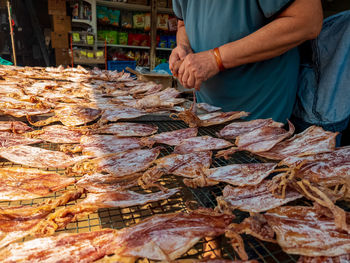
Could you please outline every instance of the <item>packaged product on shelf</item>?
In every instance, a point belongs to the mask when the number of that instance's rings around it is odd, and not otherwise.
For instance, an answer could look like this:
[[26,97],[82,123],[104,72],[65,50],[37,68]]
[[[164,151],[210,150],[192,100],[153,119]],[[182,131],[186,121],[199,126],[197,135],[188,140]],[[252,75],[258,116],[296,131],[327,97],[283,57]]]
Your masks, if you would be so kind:
[[94,51],[92,50],[88,50],[87,53],[87,59],[94,59]]
[[119,27],[120,13],[120,11],[118,10],[114,10],[110,9],[109,12],[109,16],[110,24],[114,26]]
[[160,37],[157,33],[156,40],[156,46],[159,47],[160,45]]
[[128,43],[128,33],[122,32],[118,32],[118,44],[123,45],[127,45]]
[[91,18],[92,13],[91,10],[91,5],[87,3],[84,2],[82,6],[82,16],[80,18],[82,19],[91,20],[92,16]]
[[78,19],[79,17],[79,4],[78,2],[74,4],[72,11],[72,18],[74,19]]
[[121,15],[121,26],[124,28],[132,28],[132,26],[133,16],[131,12],[123,12]]
[[126,53],[126,57],[131,60],[135,60],[135,53],[134,52],[130,50],[130,51]]
[[118,44],[118,35],[116,31],[112,30],[106,30],[105,33],[105,39],[108,45],[109,44]]
[[109,14],[108,9],[107,7],[99,6],[98,5],[96,9],[97,15],[97,19],[99,23],[104,24],[110,24]]
[[104,57],[104,51],[102,50],[99,50],[95,51],[95,58],[98,59],[103,59]]
[[83,49],[74,48],[73,51],[73,58],[76,59],[86,59],[87,57],[87,51]]
[[126,60],[126,58],[125,54],[120,51],[116,51],[108,55],[108,59],[111,60],[115,61],[118,60]]
[[141,45],[143,42],[144,36],[143,34],[139,34],[129,33],[128,38],[128,45],[137,46],[141,46]]
[[87,51],[83,49],[81,49],[80,52],[80,56],[81,58],[85,58],[86,60],[87,56]]
[[150,62],[149,64],[149,58],[150,56],[148,51],[145,51],[143,54],[142,61],[143,59],[143,65],[141,65],[145,67],[149,66]]
[[168,36],[168,40],[167,45],[168,48],[172,48],[172,49],[176,47],[176,37],[175,35],[173,36]]
[[133,17],[133,28],[142,29],[144,29],[145,25],[145,14],[143,13],[137,13],[139,14],[134,14]]
[[146,13],[145,16],[145,23],[144,30],[146,31],[150,31],[151,27],[151,17],[150,13]]
[[168,42],[168,37],[166,36],[160,36],[160,38],[159,47],[163,48],[167,48]]
[[76,43],[81,41],[80,34],[79,32],[72,32],[72,41]]
[[146,34],[141,34],[141,41],[140,46],[150,46],[150,36]]
[[[73,49],[73,59],[79,59],[81,57],[80,52],[82,50],[77,49]],[[69,53],[70,55],[71,57],[71,53]]]
[[105,39],[106,31],[104,30],[98,30],[97,33],[97,40],[100,41],[105,41],[106,37]]
[[86,37],[86,44],[91,45],[95,44],[94,43],[94,35],[90,34],[87,34]]
[[137,64],[137,65],[141,66],[140,62],[141,63],[142,62],[141,59],[142,58],[141,53],[140,51],[135,51],[135,60]]
[[177,31],[177,18],[175,17],[169,17],[168,24],[169,31],[174,32],[172,31]]
[[168,31],[168,23],[169,15],[167,14],[158,14],[157,17],[157,29],[164,30],[164,31]]

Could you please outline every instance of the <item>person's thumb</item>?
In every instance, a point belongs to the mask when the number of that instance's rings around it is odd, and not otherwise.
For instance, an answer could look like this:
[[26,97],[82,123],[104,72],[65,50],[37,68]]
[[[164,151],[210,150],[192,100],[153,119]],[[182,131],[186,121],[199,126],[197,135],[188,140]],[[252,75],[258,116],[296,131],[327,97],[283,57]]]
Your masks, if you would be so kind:
[[180,48],[178,51],[178,55],[180,59],[180,60],[184,60],[187,55],[187,53],[185,49],[184,48]]

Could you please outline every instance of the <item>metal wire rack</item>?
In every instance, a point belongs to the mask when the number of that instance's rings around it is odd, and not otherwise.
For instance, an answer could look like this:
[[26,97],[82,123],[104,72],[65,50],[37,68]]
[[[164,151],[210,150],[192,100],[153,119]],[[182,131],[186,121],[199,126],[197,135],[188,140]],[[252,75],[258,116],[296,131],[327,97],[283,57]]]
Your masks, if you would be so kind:
[[[224,184],[196,189],[189,188],[182,183],[183,178],[172,175],[167,175],[162,177],[160,183],[167,188],[181,188],[180,192],[165,200],[154,202],[144,205],[139,205],[126,208],[117,208],[99,209],[97,213],[92,214],[75,222],[70,223],[63,229],[58,230],[57,232],[68,232],[77,233],[91,231],[103,228],[110,228],[119,229],[130,226],[143,220],[143,219],[154,215],[188,210],[187,201],[196,201],[198,206],[214,208],[216,205],[216,197],[221,195],[223,190]],[[278,245],[261,241],[245,234],[243,237],[246,250],[250,259],[255,259],[261,262],[278,262],[285,263],[297,261],[298,256],[285,254]],[[187,252],[182,258],[202,258],[209,255],[233,260],[238,258],[229,243],[224,236],[213,239],[203,239]],[[253,155],[245,152],[236,153],[228,160],[213,158],[212,166],[217,167],[237,163],[245,163],[260,162],[261,160]],[[34,205],[40,203],[49,198],[57,198],[65,190],[75,189],[74,185],[42,198],[30,200],[11,202],[0,202],[0,206]],[[162,132],[185,128],[187,127],[183,122],[177,121],[146,122],[160,127],[158,132]],[[216,137],[216,133],[224,125],[212,127],[199,128],[199,136],[208,135]],[[250,214],[243,212],[237,210],[233,212],[236,214],[235,222],[240,222]],[[57,144],[43,143],[36,145],[46,149],[55,150],[59,149]],[[164,156],[172,153],[173,147],[165,146],[160,155]],[[154,189],[144,190],[139,187],[134,187],[130,189],[140,193],[148,193],[154,191]],[[5,166],[19,166],[5,160],[1,160],[0,167]],[[49,169],[58,173],[63,174],[65,170]],[[66,204],[66,206],[74,205],[81,199]],[[140,261],[151,262],[145,259]],[[214,244],[218,244],[217,248]]]

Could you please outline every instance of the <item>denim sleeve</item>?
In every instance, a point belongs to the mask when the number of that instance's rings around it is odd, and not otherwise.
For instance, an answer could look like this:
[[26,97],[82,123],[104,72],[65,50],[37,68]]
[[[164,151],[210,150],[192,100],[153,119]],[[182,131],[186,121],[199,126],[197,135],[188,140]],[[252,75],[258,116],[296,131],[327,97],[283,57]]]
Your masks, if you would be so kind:
[[287,7],[290,3],[294,2],[294,0],[257,0],[260,7],[263,13],[266,18],[269,18],[273,16]]

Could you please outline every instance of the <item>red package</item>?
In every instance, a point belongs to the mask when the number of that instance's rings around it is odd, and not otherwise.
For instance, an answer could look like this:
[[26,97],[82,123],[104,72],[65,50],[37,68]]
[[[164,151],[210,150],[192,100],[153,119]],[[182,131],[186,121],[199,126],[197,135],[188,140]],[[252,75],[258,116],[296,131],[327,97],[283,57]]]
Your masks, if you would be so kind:
[[150,36],[146,34],[142,34],[142,39],[140,45],[141,46],[150,46]]
[[168,21],[168,23],[169,31],[177,31],[177,18],[175,17],[170,17]]

